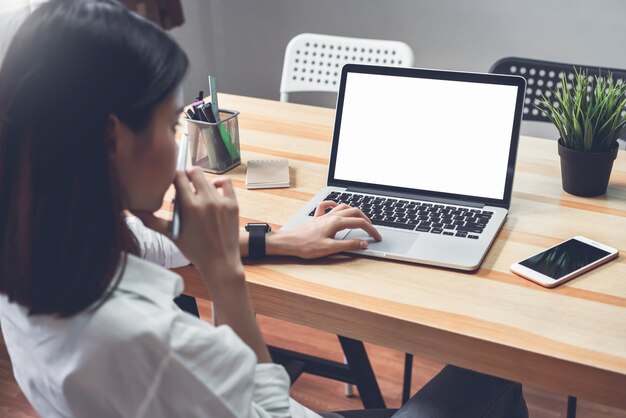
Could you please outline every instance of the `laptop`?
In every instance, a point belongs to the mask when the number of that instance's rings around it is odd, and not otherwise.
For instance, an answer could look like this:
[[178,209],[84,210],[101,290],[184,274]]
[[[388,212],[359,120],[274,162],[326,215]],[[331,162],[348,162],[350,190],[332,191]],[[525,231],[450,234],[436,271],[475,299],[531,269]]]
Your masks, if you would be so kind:
[[354,253],[370,256],[472,271],[478,268],[506,219],[510,202],[526,85],[524,78],[517,76],[349,64],[342,70],[328,174],[327,186],[314,196],[283,228],[288,230],[310,222],[319,203],[326,199],[360,208],[371,220],[384,238],[378,243],[361,229],[339,231],[335,239],[368,239],[368,248]]

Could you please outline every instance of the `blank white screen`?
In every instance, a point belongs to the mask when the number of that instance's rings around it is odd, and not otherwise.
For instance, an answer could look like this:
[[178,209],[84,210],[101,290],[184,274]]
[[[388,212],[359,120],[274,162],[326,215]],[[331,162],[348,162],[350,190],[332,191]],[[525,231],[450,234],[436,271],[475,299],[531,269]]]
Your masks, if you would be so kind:
[[503,199],[518,87],[489,84],[356,73],[348,73],[346,84],[335,168],[335,179],[497,199]]

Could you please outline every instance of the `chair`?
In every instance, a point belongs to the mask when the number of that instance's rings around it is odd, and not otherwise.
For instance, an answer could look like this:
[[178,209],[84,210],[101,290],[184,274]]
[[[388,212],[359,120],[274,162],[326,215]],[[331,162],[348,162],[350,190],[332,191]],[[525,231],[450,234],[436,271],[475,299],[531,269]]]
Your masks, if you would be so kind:
[[412,49],[405,42],[395,41],[355,38],[307,33],[303,33],[292,38],[286,47],[280,89],[280,101],[289,102],[289,93],[310,91],[333,92],[338,92],[341,70],[344,64],[351,63],[391,66],[413,66],[414,56]]
[[[561,77],[564,73],[569,81],[574,80],[574,69],[587,71],[590,76],[594,77],[591,81],[595,84],[595,76],[606,77],[610,71],[616,81],[626,82],[626,70],[596,67],[591,66],[544,61],[515,57],[507,57],[497,61],[488,71],[492,73],[523,76],[527,82],[526,95],[523,112],[523,121],[550,122],[548,118],[534,106],[544,94],[548,99],[553,96],[552,90],[561,86]],[[626,143],[622,142],[626,138],[626,134],[623,130],[620,136],[621,143],[619,148],[624,148]]]
[[[291,39],[286,47],[280,87],[280,101],[289,103],[289,92],[338,92],[342,66],[349,63],[390,66],[413,66],[414,54],[410,46],[403,42],[397,41],[356,38],[308,33],[302,33]],[[315,367],[306,367],[306,364],[325,364],[324,359],[319,359],[293,352],[285,353],[285,350],[274,347],[269,347],[274,359],[281,362],[290,373],[293,381],[307,368],[316,374]],[[355,345],[357,351],[351,348],[353,361],[364,361],[369,369],[369,361],[360,341],[351,340],[347,345],[344,337],[338,336],[345,354],[348,346]],[[403,382],[403,402],[409,399],[412,365],[412,354],[406,354]],[[353,396],[352,385],[346,383],[346,396]],[[362,352],[365,359],[358,358]]]

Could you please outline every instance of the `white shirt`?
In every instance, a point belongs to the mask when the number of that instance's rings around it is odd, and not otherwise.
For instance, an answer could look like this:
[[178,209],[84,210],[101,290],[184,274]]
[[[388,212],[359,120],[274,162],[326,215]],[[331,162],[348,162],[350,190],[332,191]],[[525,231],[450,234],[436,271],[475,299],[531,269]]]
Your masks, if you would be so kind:
[[25,395],[38,413],[44,417],[165,417],[320,417],[289,398],[289,379],[283,367],[275,364],[257,364],[255,353],[227,326],[217,327],[181,311],[172,300],[184,290],[181,276],[130,254],[120,285],[111,297],[96,310],[87,310],[70,318],[60,319],[47,315],[28,316],[25,307],[9,302],[6,296],[0,295],[0,317],[5,341],[11,358],[16,379]]
[[[167,237],[153,230],[146,227],[138,217],[134,216],[125,217],[126,224],[136,237],[139,244],[142,258],[164,267],[169,268],[175,268],[185,266],[190,264],[189,260],[185,257],[175,244]],[[295,418],[321,418],[318,414],[303,406],[294,400],[290,398],[292,416]]]
[[175,268],[185,266],[190,264],[189,260],[185,257],[175,244],[167,237],[153,230],[146,227],[138,217],[134,216],[129,216],[124,218],[127,225],[136,238],[140,247],[141,257],[165,268]]

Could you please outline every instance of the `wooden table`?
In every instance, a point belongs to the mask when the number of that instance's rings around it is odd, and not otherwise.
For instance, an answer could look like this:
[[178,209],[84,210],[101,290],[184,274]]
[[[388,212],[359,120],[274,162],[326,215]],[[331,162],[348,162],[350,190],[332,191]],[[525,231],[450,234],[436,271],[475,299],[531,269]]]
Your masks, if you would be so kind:
[[[247,264],[246,273],[256,311],[261,314],[514,380],[626,410],[626,257],[626,152],[620,151],[614,166],[607,195],[596,198],[577,198],[562,191],[556,141],[522,137],[509,217],[479,270],[471,274],[424,266],[345,255],[310,261],[288,258],[273,259],[261,264]],[[228,173],[236,185],[242,222],[267,221],[276,229],[283,224],[316,192],[325,185],[334,114],[334,110],[222,94],[220,101],[224,108],[239,110],[240,133],[243,164]],[[556,289],[548,290],[509,273],[509,265],[573,235],[583,235],[620,249],[621,257]],[[245,161],[260,158],[289,158],[292,181],[290,189],[245,190]],[[187,294],[201,298],[210,298],[195,269],[190,267],[178,270],[185,278]]]

